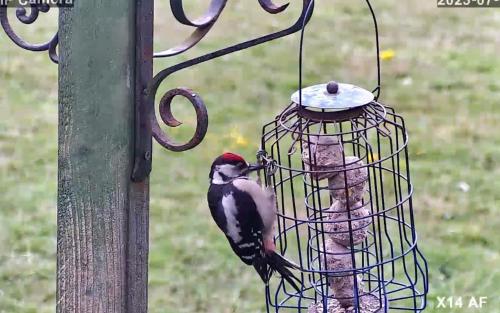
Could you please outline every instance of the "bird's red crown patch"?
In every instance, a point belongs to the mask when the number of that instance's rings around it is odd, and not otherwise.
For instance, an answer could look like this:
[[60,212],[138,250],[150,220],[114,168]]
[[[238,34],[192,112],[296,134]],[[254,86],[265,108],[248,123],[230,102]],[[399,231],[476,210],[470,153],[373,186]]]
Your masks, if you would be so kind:
[[241,162],[245,162],[244,158],[241,156],[240,155],[228,152],[224,153],[223,156],[222,156],[224,160],[228,161]]

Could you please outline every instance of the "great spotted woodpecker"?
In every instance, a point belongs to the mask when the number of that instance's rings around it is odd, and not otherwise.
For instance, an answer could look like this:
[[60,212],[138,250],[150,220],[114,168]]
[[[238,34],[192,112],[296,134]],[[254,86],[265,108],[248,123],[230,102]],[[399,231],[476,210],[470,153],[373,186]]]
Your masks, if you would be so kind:
[[224,153],[213,162],[209,176],[210,180],[210,185],[207,197],[210,210],[213,218],[220,229],[224,232],[231,247],[235,253],[245,264],[253,266],[266,285],[275,270],[299,292],[301,292],[296,283],[301,281],[292,274],[291,269],[297,269],[297,266],[277,253],[274,241],[274,225],[277,217],[275,192],[270,188],[263,188],[255,181],[249,178],[249,173],[264,168],[259,165],[250,165],[239,155],[232,153]]

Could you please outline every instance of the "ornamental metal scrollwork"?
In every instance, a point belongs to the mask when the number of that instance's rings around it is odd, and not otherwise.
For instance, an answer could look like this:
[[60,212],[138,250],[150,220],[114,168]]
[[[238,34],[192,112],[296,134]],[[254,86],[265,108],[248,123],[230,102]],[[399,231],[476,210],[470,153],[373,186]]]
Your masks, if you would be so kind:
[[[288,28],[229,46],[174,65],[160,71],[156,76],[152,77],[152,59],[170,57],[183,53],[196,46],[209,32],[219,19],[225,8],[228,0],[211,0],[206,12],[199,17],[191,20],[186,13],[183,0],[170,0],[171,11],[178,23],[194,28],[190,36],[178,45],[156,53],[152,53],[153,37],[153,30],[154,0],[137,0],[138,14],[136,29],[137,38],[136,84],[140,89],[136,89],[135,163],[132,177],[133,181],[142,181],[148,176],[151,169],[151,136],[161,145],[171,151],[185,151],[193,148],[200,144],[206,135],[208,127],[208,115],[206,107],[199,95],[187,88],[178,88],[170,90],[163,95],[159,104],[160,118],[165,125],[171,127],[177,127],[182,124],[173,115],[171,109],[172,100],[178,95],[187,98],[194,107],[197,118],[196,130],[192,138],[184,143],[176,142],[162,130],[155,113],[155,99],[160,85],[172,74],[195,65],[290,35],[299,31],[306,25],[313,13],[314,0],[302,0],[302,9],[300,16],[294,24]],[[15,33],[8,18],[8,6],[0,6],[0,24],[9,38],[18,46],[29,51],[47,51],[51,60],[57,64],[59,60],[57,50],[59,42],[58,31],[49,41],[39,44],[31,43]],[[52,8],[46,4],[32,4],[28,6],[16,8],[16,17],[19,22],[26,25],[33,24],[38,18],[41,13],[47,13]],[[257,0],[262,9],[271,14],[278,14],[283,12],[289,7],[289,3],[278,5],[272,0]]]
[[[58,41],[58,32],[47,42],[39,44],[30,43],[15,33],[10,23],[7,10],[8,10],[8,6],[0,6],[0,23],[6,34],[16,45],[26,50],[37,52],[44,51],[48,51],[50,59],[55,63],[58,63],[57,49]],[[48,4],[45,3],[41,4],[30,4],[28,11],[25,6],[16,8],[16,16],[18,21],[26,25],[33,24],[38,18],[40,13],[47,13],[51,8]]]
[[180,144],[174,142],[162,132],[157,120],[154,109],[152,110],[151,125],[153,136],[159,144],[171,151],[185,151],[193,148],[199,144],[204,138],[208,128],[208,115],[206,107],[200,97],[190,89],[186,88],[176,88],[166,93],[161,99],[159,109],[161,119],[168,127],[177,127],[183,124],[173,116],[171,109],[171,103],[174,97],[178,96],[182,96],[189,100],[195,109],[197,120],[195,133],[188,143]]
[[[200,144],[205,137],[208,127],[208,115],[206,107],[200,97],[189,89],[185,88],[174,89],[167,92],[160,102],[160,114],[164,123],[172,128],[181,125],[171,114],[170,107],[172,99],[177,95],[181,95],[189,99],[195,108],[197,116],[197,123],[195,135],[185,144],[178,144],[166,134],[159,126],[154,110],[155,99],[159,86],[171,75],[183,69],[209,61],[216,58],[259,45],[263,43],[287,36],[300,31],[309,20],[313,12],[312,8],[314,4],[312,0],[303,0],[302,11],[300,17],[291,27],[221,49],[203,55],[172,66],[161,71],[154,77],[146,92],[148,98],[148,102],[151,106],[150,123],[152,127],[153,136],[159,144],[171,151],[185,151],[193,148]],[[228,0],[212,0],[209,8],[202,17],[190,21],[186,15],[181,1],[171,0],[172,13],[179,22],[196,28],[189,38],[178,46],[155,54],[155,57],[169,57],[184,52],[193,47],[205,36],[215,23],[221,14]],[[259,0],[259,4],[269,13],[276,14],[284,11],[289,4],[279,6],[268,0]]]
[[[227,3],[227,0],[212,0],[206,12],[200,17],[190,21],[185,12],[182,0],[170,0],[171,10],[176,20],[180,23],[184,25],[196,28],[188,38],[180,44],[172,48],[154,54],[154,58],[161,58],[174,56],[182,53],[192,48],[205,37],[214,25],[223,11]],[[288,7],[289,3],[281,6],[275,4],[270,0],[259,0],[259,3],[263,9],[272,14],[277,14],[284,11]]]

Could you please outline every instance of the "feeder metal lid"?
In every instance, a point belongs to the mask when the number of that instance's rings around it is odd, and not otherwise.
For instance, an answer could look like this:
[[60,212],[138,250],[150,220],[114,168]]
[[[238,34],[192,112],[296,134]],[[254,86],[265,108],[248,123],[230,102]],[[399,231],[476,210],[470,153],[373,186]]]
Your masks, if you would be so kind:
[[[302,106],[307,107],[321,109],[327,109],[333,111],[342,111],[366,105],[374,100],[374,95],[369,91],[354,85],[332,82],[325,84],[321,84],[308,87],[302,89]],[[295,103],[300,104],[300,97],[299,90],[292,95],[291,100]]]

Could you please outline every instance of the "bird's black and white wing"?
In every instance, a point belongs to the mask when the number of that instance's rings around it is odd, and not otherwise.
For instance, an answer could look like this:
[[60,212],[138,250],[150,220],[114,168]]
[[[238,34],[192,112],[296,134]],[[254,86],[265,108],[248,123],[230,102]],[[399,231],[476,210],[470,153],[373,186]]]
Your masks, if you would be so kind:
[[225,192],[219,204],[217,211],[223,213],[225,221],[223,230],[233,250],[245,264],[252,265],[257,258],[262,258],[264,254],[262,230],[263,228],[262,220],[257,210],[256,205],[250,196],[234,188],[228,188],[229,192]]
[[[209,197],[209,205],[211,209],[212,215],[220,229],[224,232],[234,252],[245,264],[253,266],[266,285],[275,270],[298,291],[300,281],[293,274],[290,269],[298,269],[296,265],[285,259],[274,251],[266,251],[263,240],[269,240],[273,228],[272,224],[275,219],[274,202],[274,193],[264,189],[254,182],[246,182],[238,179],[235,183],[214,188],[220,188]],[[215,199],[214,194],[222,195]]]

